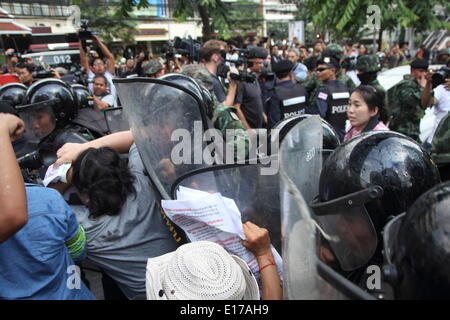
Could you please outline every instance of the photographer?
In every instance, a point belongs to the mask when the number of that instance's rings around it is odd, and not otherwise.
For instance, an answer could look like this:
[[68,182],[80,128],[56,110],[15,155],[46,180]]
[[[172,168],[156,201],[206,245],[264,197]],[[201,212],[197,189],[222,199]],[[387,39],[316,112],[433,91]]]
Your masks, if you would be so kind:
[[213,89],[219,103],[228,106],[232,106],[233,104],[237,89],[237,83],[235,80],[229,79],[229,86],[227,95],[220,81],[217,76],[217,68],[220,64],[224,62],[224,57],[226,53],[227,44],[225,42],[217,40],[208,40],[202,47],[200,51],[200,62],[206,67],[213,77]]
[[35,81],[33,77],[34,66],[29,64],[24,63],[20,63],[16,65],[15,70],[20,82],[28,87]]
[[[447,67],[442,68],[437,74],[430,72],[427,73],[426,78],[427,82],[421,96],[421,104],[424,109],[434,105],[435,122],[433,128],[431,135],[429,136],[424,144],[425,150],[430,150],[432,140],[439,123],[442,119],[450,110],[450,70],[448,67],[450,64],[450,59],[447,63]],[[441,83],[436,86],[438,78]]]
[[[262,128],[264,123],[267,123],[267,118],[263,110],[263,96],[259,82],[256,79],[252,82],[243,81],[239,83],[238,90],[234,105],[237,110],[237,115],[244,125],[244,129],[255,128]],[[263,69],[263,61],[268,57],[268,52],[266,49],[259,47],[253,47],[249,50],[248,57],[248,72],[256,73],[258,75],[262,73]]]
[[114,77],[115,69],[115,64],[114,57],[107,47],[100,40],[97,36],[93,35],[92,34],[91,38],[95,45],[99,48],[106,60],[106,65],[102,58],[97,56],[92,58],[92,59],[89,63],[89,53],[90,49],[87,47],[87,53],[83,47],[81,40],[80,43],[80,63],[83,68],[87,71],[88,81],[89,85],[88,86],[91,92],[93,91],[93,81],[95,76],[99,75],[103,75],[107,79],[109,84],[110,92],[116,100],[116,89],[112,81]]

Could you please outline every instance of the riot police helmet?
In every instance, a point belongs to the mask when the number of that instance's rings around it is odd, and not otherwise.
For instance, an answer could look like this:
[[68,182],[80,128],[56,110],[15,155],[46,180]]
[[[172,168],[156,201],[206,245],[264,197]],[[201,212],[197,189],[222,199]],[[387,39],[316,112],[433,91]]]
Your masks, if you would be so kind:
[[169,73],[171,74],[166,74],[160,77],[159,79],[176,83],[184,87],[198,97],[202,104],[208,117],[212,119],[212,115],[214,103],[210,92],[193,78],[189,76],[183,74],[173,73]]
[[75,97],[78,108],[81,109],[86,108],[93,107],[93,100],[92,95],[89,91],[88,88],[80,84],[72,84],[71,86]]
[[24,84],[20,83],[9,83],[0,87],[0,100],[2,100],[9,101],[12,106],[14,107],[20,105],[24,103],[24,99],[27,88]]
[[450,299],[450,275],[449,270],[450,262],[450,181],[436,186],[417,199],[407,212],[387,224],[384,231],[385,255],[385,264],[383,271],[386,280],[393,286],[395,299]]
[[36,82],[28,88],[25,98],[25,104],[32,104],[40,102],[51,101],[52,108],[57,121],[60,126],[65,124],[76,116],[78,112],[78,110],[75,96],[71,87],[66,83],[58,79],[43,79]]
[[42,140],[56,129],[65,127],[77,114],[78,110],[75,96],[70,85],[58,79],[43,79],[34,83],[28,88],[24,99],[25,104],[18,107],[18,110],[22,119],[25,123],[26,129],[25,135],[28,140],[38,142]]
[[[340,144],[339,136],[336,131],[327,121],[320,117],[321,124],[322,122],[323,144],[322,149],[325,150],[331,151],[337,148]],[[304,114],[284,119],[278,122],[273,128],[279,130],[278,134],[279,142],[281,142],[291,129],[298,123],[312,116],[308,114]],[[271,131],[268,136],[272,136]]]
[[320,176],[318,195],[311,205],[314,214],[326,232],[340,241],[329,241],[342,270],[347,271],[355,270],[367,264],[372,258],[381,260],[380,234],[390,216],[396,216],[406,211],[419,196],[440,182],[439,172],[429,155],[417,142],[401,134],[390,131],[372,131],[356,136],[337,147],[324,163]]

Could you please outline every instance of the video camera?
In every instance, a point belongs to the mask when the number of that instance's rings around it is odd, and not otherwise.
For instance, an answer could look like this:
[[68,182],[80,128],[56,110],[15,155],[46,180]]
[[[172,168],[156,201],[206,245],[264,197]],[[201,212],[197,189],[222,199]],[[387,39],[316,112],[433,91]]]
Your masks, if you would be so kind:
[[201,46],[200,42],[193,40],[189,35],[189,39],[182,39],[177,37],[172,41],[168,41],[164,49],[165,51],[165,56],[167,60],[172,60],[175,58],[181,58],[181,56],[187,56],[190,62],[199,62],[199,55]]
[[445,66],[437,70],[432,76],[432,88],[434,88],[441,84],[445,82],[445,79],[449,79],[450,77],[450,68],[446,66]]
[[43,166],[49,166],[54,163],[57,159],[56,153],[50,150],[44,149],[38,149],[22,156],[17,158],[18,164],[21,170],[22,175],[26,183],[31,183],[38,184],[42,180],[40,176],[39,171]]
[[55,76],[54,72],[48,68],[43,67],[41,66],[37,66],[33,72],[32,75],[34,79],[39,79],[50,78]]
[[81,22],[80,30],[78,33],[79,39],[83,41],[84,40],[88,40],[92,39],[94,33],[93,32],[90,28],[89,20],[83,19]]
[[[235,64],[237,68],[242,67],[238,74],[232,73],[230,75],[231,79],[238,81],[243,81],[251,83],[256,80],[256,74],[247,71],[247,67],[251,66],[251,62],[248,61],[249,49],[235,48],[234,51],[238,53],[238,58],[234,60],[226,59],[226,53],[224,50],[221,54],[225,62],[229,62]],[[227,78],[227,75],[230,70],[229,66],[224,63],[219,65],[217,71],[217,76],[224,78]]]
[[90,21],[86,19],[82,19],[80,29],[78,33],[78,36],[81,42],[83,48],[86,52],[87,44],[87,40],[91,40],[93,37],[93,35],[98,35],[101,33],[92,31],[90,27]]

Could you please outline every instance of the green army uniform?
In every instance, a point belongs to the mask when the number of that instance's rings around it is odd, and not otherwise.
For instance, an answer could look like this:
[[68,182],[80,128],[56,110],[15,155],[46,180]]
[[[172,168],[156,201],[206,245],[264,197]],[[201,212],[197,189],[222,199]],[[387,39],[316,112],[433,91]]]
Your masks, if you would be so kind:
[[207,68],[200,64],[191,64],[183,67],[181,73],[191,77],[204,87],[210,91],[214,104],[214,108],[212,116],[212,120],[215,128],[221,132],[225,140],[227,136],[227,130],[233,130],[234,139],[231,141],[226,141],[228,147],[234,149],[234,159],[241,159],[248,154],[251,144],[249,135],[237,115],[235,107],[226,106],[218,102],[213,91],[213,79]]
[[450,113],[448,113],[440,122],[435,132],[432,142],[431,154],[434,161],[437,165],[450,164]]
[[450,113],[448,113],[440,122],[436,130],[432,141],[431,154],[432,159],[438,167],[442,181],[450,180]]
[[375,55],[365,55],[359,57],[356,62],[355,69],[359,71],[363,74],[371,74],[374,78],[366,83],[360,83],[363,85],[370,85],[383,92],[386,93],[384,89],[381,85],[376,78],[377,73],[381,70],[381,64],[378,57]]
[[404,76],[404,79],[399,83],[388,91],[388,101],[391,113],[391,119],[389,123],[390,129],[397,131],[410,137],[420,143],[420,121],[424,115],[425,112],[421,106],[421,96],[423,89],[417,82],[414,77],[408,74]]
[[381,85],[377,79],[375,79],[375,80],[368,83],[367,85],[370,85],[383,92],[386,94],[386,92],[382,85]]
[[387,98],[386,91],[381,85],[377,79],[377,75],[381,68],[381,64],[379,58],[375,55],[363,55],[358,58],[354,69],[359,70],[358,77],[361,81],[361,85],[369,85],[373,87],[378,91],[382,92],[385,96],[384,100],[385,106],[385,110],[387,115],[387,119],[383,119],[381,120],[389,125],[389,119],[391,111],[389,107]]

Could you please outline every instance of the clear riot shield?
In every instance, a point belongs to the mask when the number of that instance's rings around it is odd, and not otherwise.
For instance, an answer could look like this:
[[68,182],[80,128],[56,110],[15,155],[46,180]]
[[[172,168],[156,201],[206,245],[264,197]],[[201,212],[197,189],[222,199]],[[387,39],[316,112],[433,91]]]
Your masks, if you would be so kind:
[[203,138],[203,132],[207,129],[205,112],[202,108],[198,97],[187,89],[174,83],[158,79],[142,78],[114,79],[118,95],[127,115],[133,136],[146,169],[155,185],[164,199],[170,199],[170,191],[176,179],[193,170],[212,164],[204,161],[203,152],[207,147],[206,143]]
[[109,108],[105,110],[104,111],[104,117],[108,132],[111,133],[128,130],[130,129],[130,126],[128,121],[128,117],[125,111],[122,107],[117,107],[113,108]]
[[[275,164],[268,161],[263,164],[221,165],[198,170],[190,173],[181,178],[176,182],[172,191],[173,198],[176,198],[176,192],[180,186],[205,191],[211,193],[219,192],[222,196],[230,198],[234,200],[241,214],[242,222],[250,221],[269,230],[269,234],[273,245],[281,254],[281,233],[279,187],[279,180],[278,173],[272,174],[271,170],[266,170],[270,166]],[[270,161],[279,161],[274,156]]]
[[372,297],[344,278],[322,262],[319,257],[321,236],[326,236],[312,217],[309,204],[318,192],[318,186],[322,163],[322,126],[319,117],[310,117],[294,126],[284,138],[280,148],[280,199],[282,219],[283,267],[284,299],[372,299]]
[[89,107],[87,108],[80,109],[76,117],[71,122],[94,131],[101,135],[109,134],[108,127],[104,117],[102,113],[92,108]]
[[25,131],[24,136],[25,140],[31,143],[38,143],[51,133],[53,132],[56,127],[56,117],[52,108],[53,104],[58,102],[55,100],[47,100],[49,101],[40,102],[16,107],[20,117],[25,123]]

